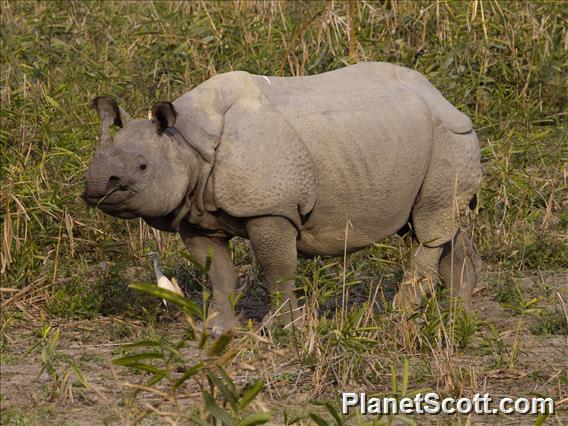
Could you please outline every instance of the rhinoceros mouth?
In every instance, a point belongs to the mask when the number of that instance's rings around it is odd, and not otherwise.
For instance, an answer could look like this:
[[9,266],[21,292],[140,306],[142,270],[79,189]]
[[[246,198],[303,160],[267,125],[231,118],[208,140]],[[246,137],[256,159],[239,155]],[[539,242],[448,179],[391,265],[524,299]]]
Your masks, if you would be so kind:
[[132,197],[137,191],[130,188],[114,188],[102,196],[93,196],[86,193],[83,194],[83,198],[88,205],[95,207],[107,212],[120,210],[120,205]]
[[103,209],[104,212],[109,215],[115,217],[123,219],[132,219],[140,216],[139,215],[139,214],[129,211],[121,209],[117,210],[107,210]]

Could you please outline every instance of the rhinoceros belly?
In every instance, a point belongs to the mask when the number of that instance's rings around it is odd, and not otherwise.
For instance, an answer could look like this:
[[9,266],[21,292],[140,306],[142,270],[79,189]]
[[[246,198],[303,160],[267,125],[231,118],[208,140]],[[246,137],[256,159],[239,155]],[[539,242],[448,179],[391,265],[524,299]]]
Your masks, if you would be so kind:
[[304,85],[300,79],[272,79],[271,87],[263,86],[269,101],[281,112],[300,135],[312,157],[316,172],[318,193],[316,203],[302,229],[298,244],[298,251],[312,255],[341,255],[346,244],[348,252],[370,245],[393,234],[406,223],[426,172],[432,144],[432,121],[429,110],[420,98],[394,81],[382,81],[356,74],[352,77],[347,74],[325,82],[316,82],[317,77],[307,77]]

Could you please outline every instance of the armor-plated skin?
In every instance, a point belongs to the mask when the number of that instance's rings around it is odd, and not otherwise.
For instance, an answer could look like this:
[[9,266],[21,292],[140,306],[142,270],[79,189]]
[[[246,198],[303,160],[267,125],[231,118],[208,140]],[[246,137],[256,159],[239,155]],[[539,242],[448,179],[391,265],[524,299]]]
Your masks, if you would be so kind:
[[[481,177],[479,143],[469,119],[452,106],[420,73],[387,63],[362,63],[324,74],[306,77],[263,77],[237,71],[216,76],[172,102],[156,104],[153,120],[130,120],[111,98],[97,98],[94,103],[103,119],[103,140],[88,171],[85,199],[109,214],[124,218],[141,217],[157,229],[179,232],[188,249],[203,262],[210,246],[214,251],[210,277],[213,288],[212,310],[217,311],[216,326],[222,329],[235,325],[228,294],[235,291],[236,280],[227,243],[235,234],[249,239],[272,292],[282,291],[293,310],[297,307],[292,278],[296,271],[297,255],[340,255],[363,248],[394,234],[411,219],[417,247],[395,304],[407,308],[414,305],[425,291],[421,285],[439,272],[469,306],[476,273],[459,229],[459,217],[478,190]],[[112,121],[123,125],[111,142],[107,127]],[[459,250],[443,250],[451,245]]]

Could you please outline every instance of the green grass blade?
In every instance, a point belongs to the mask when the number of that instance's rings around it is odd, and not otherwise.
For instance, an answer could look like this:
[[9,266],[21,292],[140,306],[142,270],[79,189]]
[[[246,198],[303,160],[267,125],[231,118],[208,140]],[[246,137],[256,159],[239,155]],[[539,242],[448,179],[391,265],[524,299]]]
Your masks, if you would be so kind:
[[242,420],[236,425],[238,426],[250,426],[268,423],[271,419],[272,417],[272,413],[270,412],[260,412],[262,413],[257,413],[249,416]]
[[212,416],[221,421],[224,425],[228,426],[232,426],[235,424],[229,413],[224,409],[217,404],[213,398],[208,392],[204,391],[203,396],[205,401],[206,409]]
[[137,363],[140,361],[151,359],[163,359],[163,354],[156,352],[150,352],[148,353],[141,353],[127,356],[113,360],[112,363],[116,365],[126,366]]
[[320,416],[314,413],[309,413],[309,416],[311,420],[315,422],[318,426],[329,426],[329,422],[328,422]]
[[174,391],[178,389],[182,384],[197,373],[204,367],[204,363],[199,363],[186,370],[182,376],[177,380],[173,387]]
[[407,358],[404,358],[403,363],[402,379],[401,390],[400,396],[403,397],[405,396],[407,391],[409,380],[409,362]]
[[222,352],[232,340],[234,336],[233,330],[227,330],[216,338],[207,351],[208,356],[216,356],[221,354]]
[[201,315],[201,309],[194,303],[172,291],[160,288],[156,286],[147,284],[135,283],[129,285],[129,288],[146,293],[155,297],[163,299],[180,307],[194,317],[199,318]]
[[131,363],[133,364],[123,365],[127,367],[138,370],[147,372],[158,375],[166,375],[166,371],[160,369],[151,365],[142,363]]
[[165,374],[159,373],[155,374],[145,383],[146,388],[147,387],[151,387],[156,384],[160,382],[165,376]]
[[243,394],[239,400],[239,404],[238,406],[240,410],[245,409],[250,403],[259,393],[264,387],[264,382],[261,380],[257,380],[259,381],[254,382],[251,386],[247,387],[243,393]]
[[[223,396],[225,400],[232,406],[233,411],[237,412],[237,397],[225,383],[218,377],[214,373],[210,373],[206,375],[212,383],[217,387]],[[231,383],[232,385],[232,380]]]
[[337,424],[337,426],[340,426],[344,424],[343,420],[337,411],[329,402],[325,402],[324,405]]

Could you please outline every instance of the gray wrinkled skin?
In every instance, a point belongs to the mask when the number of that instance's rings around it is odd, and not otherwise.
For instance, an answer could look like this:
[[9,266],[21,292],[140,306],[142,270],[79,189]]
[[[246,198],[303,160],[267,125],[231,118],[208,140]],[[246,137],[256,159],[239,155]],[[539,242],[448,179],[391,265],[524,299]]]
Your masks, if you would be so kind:
[[[140,217],[155,228],[179,233],[187,248],[203,262],[210,247],[214,254],[209,276],[213,290],[212,311],[216,312],[215,327],[223,329],[236,325],[228,295],[235,291],[237,280],[227,243],[235,234],[249,239],[272,292],[280,291],[289,301],[282,317],[287,320],[297,316],[293,281],[298,255],[338,255],[364,248],[393,234],[411,220],[416,244],[394,305],[410,310],[429,290],[429,285],[439,274],[450,286],[453,293],[471,307],[471,293],[476,281],[469,243],[459,231],[459,217],[479,188],[481,176],[479,144],[470,120],[450,104],[420,73],[387,63],[363,63],[315,76],[286,78],[257,76],[242,71],[217,75],[174,101],[154,107],[154,119],[131,120],[110,97],[94,100],[103,123],[103,136],[86,176],[85,200],[109,214],[126,219]],[[175,127],[186,142],[161,131],[168,127]],[[111,141],[108,125],[123,124]]]

